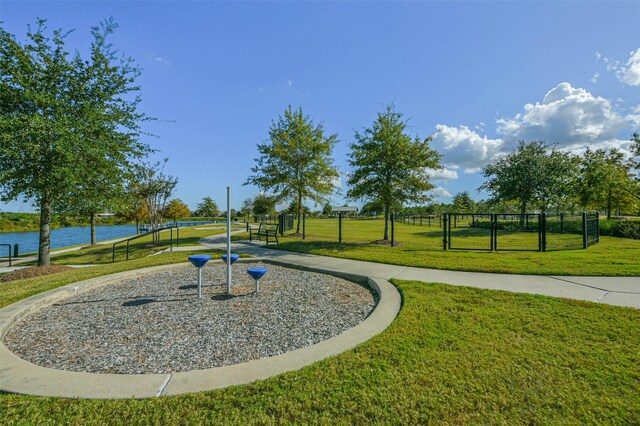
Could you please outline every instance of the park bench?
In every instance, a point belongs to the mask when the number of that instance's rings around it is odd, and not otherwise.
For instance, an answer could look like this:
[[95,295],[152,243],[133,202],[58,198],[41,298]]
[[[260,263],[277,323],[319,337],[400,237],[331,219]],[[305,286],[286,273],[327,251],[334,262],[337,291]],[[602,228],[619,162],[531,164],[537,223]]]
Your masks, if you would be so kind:
[[268,224],[261,221],[258,229],[250,229],[250,241],[252,241],[253,235],[255,232],[259,240],[264,236],[266,239],[266,244],[269,245],[269,236],[275,237],[276,243],[278,245],[278,236],[279,224]]

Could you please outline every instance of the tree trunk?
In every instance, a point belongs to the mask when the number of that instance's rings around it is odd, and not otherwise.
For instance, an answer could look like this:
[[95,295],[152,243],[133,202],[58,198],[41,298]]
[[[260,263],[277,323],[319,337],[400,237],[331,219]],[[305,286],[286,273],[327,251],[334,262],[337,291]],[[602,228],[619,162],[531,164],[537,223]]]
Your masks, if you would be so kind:
[[302,196],[299,194],[298,193],[297,206],[297,219],[296,234],[300,234],[301,216]]
[[521,210],[520,225],[523,226],[524,226],[525,221],[525,217],[524,215],[526,214],[527,200],[523,198],[521,206]]
[[611,188],[608,189],[607,204],[607,220],[609,220],[611,219],[612,199],[612,192]]
[[95,213],[93,212],[91,213],[90,214],[90,230],[91,234],[90,238],[91,242],[91,245],[95,245],[97,243],[96,238],[96,220]]
[[384,223],[385,221],[384,228],[384,236],[383,240],[387,241],[388,239],[389,241],[389,207],[385,205],[384,210],[385,214]]
[[50,241],[51,219],[51,202],[48,194],[43,194],[40,204],[40,230],[39,241],[38,262],[38,266],[46,266],[50,265]]

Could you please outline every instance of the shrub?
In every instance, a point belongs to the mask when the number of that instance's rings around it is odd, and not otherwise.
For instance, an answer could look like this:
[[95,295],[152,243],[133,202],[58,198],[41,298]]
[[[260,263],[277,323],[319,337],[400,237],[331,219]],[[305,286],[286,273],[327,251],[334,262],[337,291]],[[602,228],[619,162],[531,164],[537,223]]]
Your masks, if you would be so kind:
[[606,220],[600,219],[600,234],[606,236],[611,236],[623,238],[640,239],[640,221],[616,220]]

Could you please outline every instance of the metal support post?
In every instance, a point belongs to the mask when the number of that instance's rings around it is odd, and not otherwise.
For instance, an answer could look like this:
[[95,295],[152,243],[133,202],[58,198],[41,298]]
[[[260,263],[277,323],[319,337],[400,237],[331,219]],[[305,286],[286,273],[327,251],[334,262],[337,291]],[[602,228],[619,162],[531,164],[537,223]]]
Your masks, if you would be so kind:
[[394,247],[395,247],[395,230],[394,219],[394,215],[395,214],[391,213],[391,246]]

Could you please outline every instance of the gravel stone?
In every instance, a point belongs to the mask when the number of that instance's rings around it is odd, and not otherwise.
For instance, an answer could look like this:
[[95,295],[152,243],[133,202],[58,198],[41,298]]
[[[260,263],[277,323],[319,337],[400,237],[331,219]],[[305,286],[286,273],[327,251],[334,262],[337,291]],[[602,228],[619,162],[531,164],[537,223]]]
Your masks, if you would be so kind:
[[[360,323],[370,314],[376,303],[375,295],[367,288],[333,276],[259,263],[242,263],[233,266],[233,295],[226,297],[226,264],[209,264],[202,269],[203,299],[197,298],[197,271],[191,266],[122,281],[72,296],[23,318],[9,329],[4,340],[5,345],[18,356],[39,366],[78,372],[134,374],[181,372],[230,365],[289,352],[331,338]],[[268,272],[260,281],[260,293],[255,295],[255,281],[244,271],[253,266],[268,267]]]

